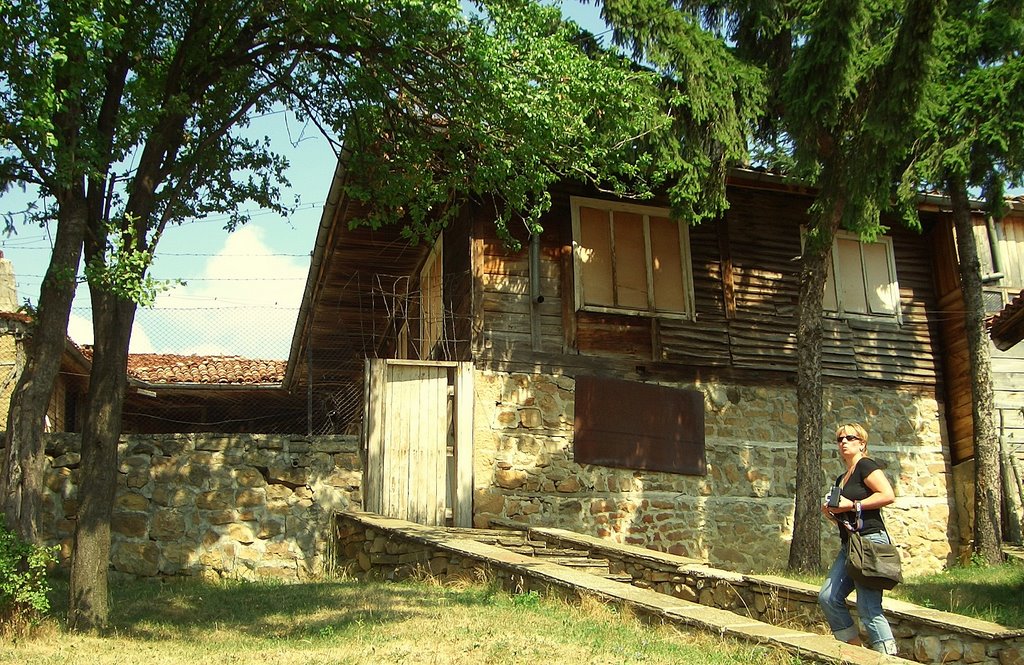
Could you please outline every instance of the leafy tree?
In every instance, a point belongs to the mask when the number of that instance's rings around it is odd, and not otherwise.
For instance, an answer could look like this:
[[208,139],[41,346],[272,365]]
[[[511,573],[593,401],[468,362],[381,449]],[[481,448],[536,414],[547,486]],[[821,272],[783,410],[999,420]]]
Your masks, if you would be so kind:
[[628,161],[638,134],[660,131],[659,95],[647,75],[600,51],[576,28],[564,25],[557,10],[525,0],[494,0],[479,4],[482,16],[467,20],[458,1],[423,3],[412,0],[283,0],[274,4],[250,0],[36,0],[0,0],[5,20],[0,28],[0,114],[0,170],[4,184],[28,183],[53,200],[58,239],[39,300],[32,354],[10,408],[14,419],[2,481],[5,508],[21,533],[33,534],[40,479],[42,419],[60,358],[79,260],[83,256],[92,305],[95,346],[83,427],[80,494],[70,582],[69,626],[82,630],[106,624],[111,512],[131,325],[138,305],[150,301],[157,286],[146,277],[160,238],[169,226],[212,213],[231,214],[230,228],[245,222],[243,201],[282,211],[278,187],[285,164],[268,143],[241,136],[250,116],[281,107],[292,109],[333,137],[343,136],[352,178],[348,194],[371,205],[366,224],[405,223],[412,238],[431,238],[470,193],[494,198],[500,230],[517,220],[532,226],[548,204],[547,187],[559,177],[575,177],[618,190],[643,171]]
[[909,174],[948,192],[957,242],[962,291],[965,305],[965,326],[970,358],[975,461],[974,552],[984,561],[995,564],[1002,560],[998,434],[996,430],[989,341],[985,321],[981,270],[971,218],[970,189],[981,188],[988,202],[986,214],[999,217],[1002,213],[1004,183],[1022,182],[1024,170],[1024,4],[1018,0],[963,0],[950,3],[947,21],[940,40],[941,67],[930,92],[929,114],[922,121],[922,137],[915,171]]
[[[699,63],[702,58],[695,21],[730,47],[733,57],[762,70],[767,87],[765,111],[754,138],[765,158],[785,164],[791,173],[818,188],[804,237],[797,330],[798,354],[798,444],[794,530],[789,560],[790,569],[817,569],[820,565],[820,516],[823,390],[821,381],[822,301],[833,237],[840,227],[857,232],[866,240],[883,231],[878,213],[889,206],[898,173],[913,137],[911,130],[931,63],[933,38],[944,3],[927,0],[863,0],[750,2],[675,0],[667,5],[661,0],[603,0],[603,15],[616,29],[616,38],[636,45],[641,55],[656,62],[663,49],[676,53],[679,63]],[[692,75],[690,66],[673,67],[670,73],[681,78]],[[681,14],[669,25],[661,17]]]

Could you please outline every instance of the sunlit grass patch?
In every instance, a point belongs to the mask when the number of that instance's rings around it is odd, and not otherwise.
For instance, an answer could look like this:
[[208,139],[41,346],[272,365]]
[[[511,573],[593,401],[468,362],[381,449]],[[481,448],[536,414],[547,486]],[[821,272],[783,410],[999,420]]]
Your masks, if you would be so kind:
[[111,627],[104,636],[80,636],[62,633],[54,622],[49,637],[0,646],[0,662],[174,665],[194,661],[268,665],[300,662],[304,665],[323,663],[534,663],[538,661],[722,665],[757,662],[767,665],[788,665],[799,661],[782,651],[668,626],[649,626],[627,612],[591,598],[572,604],[534,592],[511,595],[492,583],[445,586],[433,581],[395,583],[346,581],[303,584],[263,582],[182,583],[166,584],[140,581],[113,585]]

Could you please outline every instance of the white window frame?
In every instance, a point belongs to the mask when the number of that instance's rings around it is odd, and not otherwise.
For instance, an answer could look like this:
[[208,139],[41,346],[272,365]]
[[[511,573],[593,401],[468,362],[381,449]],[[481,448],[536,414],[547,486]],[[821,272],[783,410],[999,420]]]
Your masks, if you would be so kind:
[[[574,293],[576,311],[586,311],[694,320],[694,292],[688,226],[683,220],[677,220],[681,269],[681,291],[684,301],[684,311],[656,310],[654,304],[654,277],[649,218],[654,217],[672,219],[668,209],[600,199],[572,196],[570,200],[573,237]],[[648,308],[642,309],[586,304],[584,300],[583,283],[584,265],[583,248],[580,243],[581,233],[580,207],[596,208],[610,213],[619,212],[636,214],[643,216],[643,226]],[[614,250],[614,233],[610,243]]]
[[[887,236],[878,237],[873,243],[862,242],[857,234],[841,230],[836,232],[832,245],[829,264],[829,272],[826,279],[823,309],[825,315],[841,319],[852,319],[868,321],[889,321],[902,324],[902,310],[899,286],[897,276],[893,243],[891,237]],[[893,308],[893,312],[861,312],[849,310],[844,305],[836,275],[842,274],[838,271],[840,258],[839,253],[839,240],[848,240],[856,242],[859,249],[860,271],[865,301],[870,305],[869,291],[873,288],[885,287],[889,292],[889,297]],[[869,274],[864,254],[864,246],[879,245],[885,250],[885,265],[888,284],[870,285],[866,283]],[[830,296],[835,304],[835,309],[826,309]]]

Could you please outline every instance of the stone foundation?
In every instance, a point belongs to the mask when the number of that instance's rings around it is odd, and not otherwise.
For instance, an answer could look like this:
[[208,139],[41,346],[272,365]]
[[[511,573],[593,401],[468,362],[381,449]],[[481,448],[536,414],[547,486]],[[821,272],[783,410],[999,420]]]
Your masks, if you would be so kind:
[[[707,476],[690,476],[578,464],[573,461],[574,378],[562,376],[478,372],[476,376],[474,512],[476,526],[484,527],[493,519],[513,520],[528,525],[560,527],[624,543],[711,561],[716,566],[741,571],[780,569],[786,566],[791,536],[795,486],[797,403],[795,389],[700,383],[677,386],[704,393]],[[959,525],[950,517],[954,503],[952,473],[943,450],[940,405],[931,393],[853,387],[826,391],[826,424],[861,421],[870,433],[870,454],[883,466],[897,494],[896,503],[884,510],[891,536],[902,546],[907,573],[939,570],[954,561]],[[822,494],[843,467],[830,436],[823,436],[826,473],[821,477]],[[834,528],[823,522],[823,558],[830,559],[839,544]]]
[[[332,557],[328,551],[330,517],[337,511],[361,507],[361,466],[357,436],[295,437],[268,435],[181,435],[129,435],[120,440],[118,485],[113,512],[111,562],[114,572],[136,576],[172,576],[185,575],[241,578],[268,577],[299,581],[321,574]],[[47,452],[51,462],[46,481],[47,491],[40,528],[47,541],[60,545],[62,560],[69,559],[77,509],[79,450],[78,435],[52,434]]]
[[[589,574],[566,575],[576,583],[551,585],[552,577],[541,572],[544,559],[512,554],[506,549],[471,541],[472,535],[364,514],[340,514],[337,519],[338,554],[351,571],[384,579],[430,576],[443,581],[496,580],[517,593],[534,589],[553,590],[568,598],[608,584]],[[625,573],[635,587],[653,590],[663,595],[729,612],[773,625],[828,635],[828,629],[817,603],[817,587],[782,578],[722,571],[690,559],[647,551],[554,529],[532,528],[523,535],[525,544],[533,544],[539,556],[548,548],[569,548],[584,551],[590,557],[608,560],[610,573]],[[1008,628],[992,623],[930,609],[886,598],[883,606],[903,658],[929,664],[980,663],[987,665],[1019,665],[1024,662],[1024,629]],[[751,628],[751,635],[758,641],[764,634]],[[806,651],[800,655],[819,660]],[[624,590],[618,597],[629,597]]]

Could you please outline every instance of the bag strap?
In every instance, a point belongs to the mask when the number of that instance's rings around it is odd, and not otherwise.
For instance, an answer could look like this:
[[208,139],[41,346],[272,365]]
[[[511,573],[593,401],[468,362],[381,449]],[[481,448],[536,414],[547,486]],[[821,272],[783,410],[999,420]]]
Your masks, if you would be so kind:
[[856,527],[851,526],[849,522],[845,520],[840,521],[849,532],[854,533],[861,531],[863,528],[862,510],[859,502],[855,502],[856,520]]

